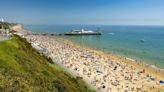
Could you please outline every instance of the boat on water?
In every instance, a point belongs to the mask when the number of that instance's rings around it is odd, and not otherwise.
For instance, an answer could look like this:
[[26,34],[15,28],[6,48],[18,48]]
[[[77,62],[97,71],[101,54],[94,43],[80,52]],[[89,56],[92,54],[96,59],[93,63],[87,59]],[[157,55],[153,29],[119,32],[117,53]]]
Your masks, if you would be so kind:
[[84,30],[83,28],[80,30],[72,30],[71,32],[67,32],[63,35],[101,35],[101,32],[97,31],[88,30]]

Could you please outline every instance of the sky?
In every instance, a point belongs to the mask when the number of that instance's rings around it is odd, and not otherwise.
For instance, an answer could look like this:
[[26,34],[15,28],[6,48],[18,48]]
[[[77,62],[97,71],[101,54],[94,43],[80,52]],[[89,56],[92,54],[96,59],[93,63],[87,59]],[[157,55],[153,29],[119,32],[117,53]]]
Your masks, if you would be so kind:
[[15,22],[26,24],[83,24],[104,25],[164,25],[164,0],[0,0],[0,18],[4,18],[6,21]]

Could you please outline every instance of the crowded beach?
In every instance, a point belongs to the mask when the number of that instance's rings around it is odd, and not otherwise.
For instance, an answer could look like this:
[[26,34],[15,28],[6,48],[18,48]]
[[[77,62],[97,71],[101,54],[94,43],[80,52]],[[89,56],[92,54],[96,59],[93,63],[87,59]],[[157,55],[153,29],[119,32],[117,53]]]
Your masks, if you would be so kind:
[[161,82],[164,78],[164,74],[163,76],[162,71],[146,68],[146,66],[124,57],[120,57],[116,55],[111,54],[107,54],[103,52],[88,48],[88,47],[81,46],[62,38],[63,37],[55,36],[47,36],[39,34],[35,34],[35,36],[32,32],[25,35],[19,35],[27,39],[27,41],[31,43],[33,47],[42,52],[49,57],[53,59],[54,63],[56,63],[62,66],[67,69],[72,73],[86,81],[89,84],[93,87],[99,92],[164,92],[164,86]]

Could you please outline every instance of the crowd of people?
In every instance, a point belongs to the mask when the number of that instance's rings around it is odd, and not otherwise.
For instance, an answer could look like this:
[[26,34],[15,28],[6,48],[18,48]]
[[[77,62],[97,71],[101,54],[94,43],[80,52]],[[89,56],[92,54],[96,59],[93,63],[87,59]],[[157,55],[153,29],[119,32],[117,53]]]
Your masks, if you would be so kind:
[[71,42],[59,37],[53,36],[35,35],[29,34],[25,36],[24,36],[30,43],[34,43],[38,45],[40,47],[46,49],[48,53],[46,53],[47,55],[48,56],[52,58],[54,62],[62,65],[67,69],[71,71],[76,74],[76,76],[80,77],[86,81],[89,84],[97,89],[98,91],[103,92],[150,92],[150,90],[156,92],[161,91],[161,89],[160,88],[164,85],[160,85],[159,82],[161,79],[157,77],[152,75],[149,73],[144,70],[146,69],[139,69],[127,63],[126,62],[126,58],[123,58],[119,60],[116,60],[106,56],[98,53],[93,50],[86,49],[85,47],[78,46],[74,44]]

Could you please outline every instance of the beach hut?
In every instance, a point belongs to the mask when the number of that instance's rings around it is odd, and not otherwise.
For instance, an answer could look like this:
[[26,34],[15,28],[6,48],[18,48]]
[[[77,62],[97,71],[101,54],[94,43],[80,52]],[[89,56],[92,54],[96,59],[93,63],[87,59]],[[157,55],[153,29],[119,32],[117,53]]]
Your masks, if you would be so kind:
[[3,32],[0,30],[0,34],[1,36]]

